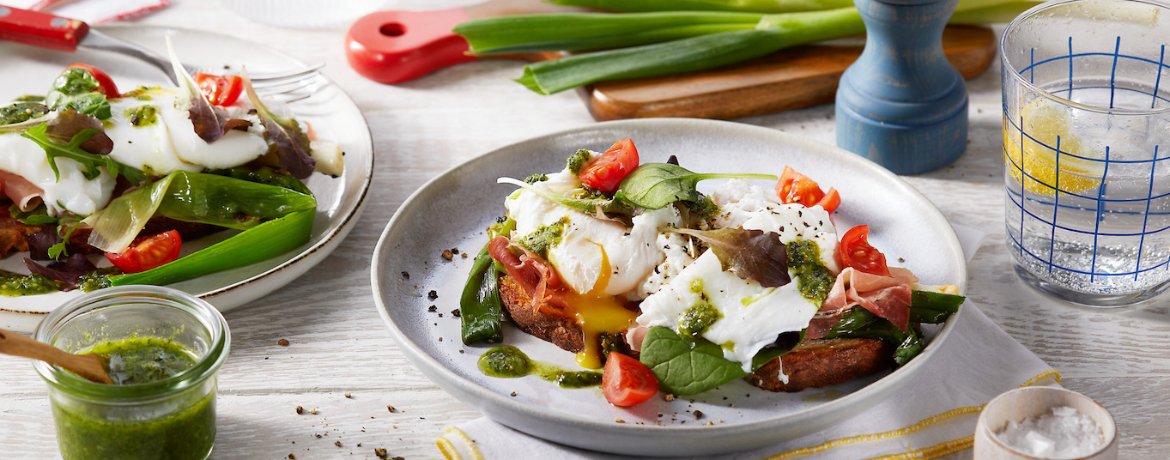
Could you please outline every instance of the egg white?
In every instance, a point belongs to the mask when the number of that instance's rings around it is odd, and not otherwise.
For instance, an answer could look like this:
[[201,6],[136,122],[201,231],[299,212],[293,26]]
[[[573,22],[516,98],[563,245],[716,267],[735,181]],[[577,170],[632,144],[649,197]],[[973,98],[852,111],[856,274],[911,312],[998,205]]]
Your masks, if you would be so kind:
[[[112,117],[104,122],[104,131],[115,144],[109,156],[117,161],[156,176],[161,176],[177,171],[195,172],[243,165],[265,154],[269,148],[263,136],[264,130],[255,116],[247,116],[254,125],[246,131],[232,130],[214,143],[208,144],[196,134],[183,98],[175,89],[151,89],[143,92],[141,98],[131,97],[110,100]],[[43,190],[42,198],[50,215],[57,216],[66,211],[83,216],[91,214],[104,207],[111,199],[116,179],[102,168],[102,173],[94,180],[86,180],[80,163],[66,158],[56,158],[60,179],[54,174],[44,151],[34,142],[15,133],[0,134],[0,170],[21,176]],[[156,122],[135,127],[130,121],[130,111],[146,105],[156,108]]]

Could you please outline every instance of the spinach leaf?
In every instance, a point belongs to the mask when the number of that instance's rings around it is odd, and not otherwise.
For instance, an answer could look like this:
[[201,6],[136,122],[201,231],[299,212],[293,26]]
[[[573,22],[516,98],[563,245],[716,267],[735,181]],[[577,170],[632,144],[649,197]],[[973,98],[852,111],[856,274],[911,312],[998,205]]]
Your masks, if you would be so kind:
[[85,169],[83,174],[86,179],[92,180],[100,175],[100,167],[104,166],[111,175],[121,175],[134,184],[142,185],[150,182],[149,177],[142,171],[116,161],[108,155],[98,155],[86,152],[79,147],[101,131],[96,129],[85,129],[74,135],[68,144],[60,144],[50,139],[46,133],[47,125],[43,124],[24,131],[21,135],[37,143],[45,151],[50,165],[59,180],[59,171],[55,161],[58,156],[74,160],[81,164]]
[[681,336],[664,327],[652,327],[644,339],[640,356],[640,361],[652,370],[658,380],[662,391],[677,395],[688,395],[701,393],[736,379],[743,378],[749,374],[742,369],[741,364],[724,359],[721,347],[704,339],[692,339]]
[[[704,339],[680,335],[665,327],[652,327],[643,340],[640,361],[654,372],[662,391],[677,395],[688,395],[701,393],[736,379],[746,377],[750,373],[743,371],[742,364],[725,359],[720,346]],[[768,362],[789,352],[802,340],[804,335],[803,331],[782,333],[773,345],[763,349],[753,358],[752,369],[758,369]]]
[[54,82],[52,89],[46,94],[45,105],[57,111],[72,109],[80,113],[94,116],[101,120],[105,120],[111,117],[111,107],[105,95],[100,92],[95,91],[100,85],[88,70],[78,67],[66,69]]
[[777,176],[760,174],[698,174],[676,165],[665,163],[647,163],[638,167],[623,180],[615,194],[615,199],[632,205],[650,209],[659,209],[678,201],[696,202],[700,197],[696,187],[698,182],[707,179],[724,178],[731,179],[735,178],[777,180]]
[[671,231],[695,237],[707,244],[719,259],[725,271],[730,269],[742,279],[758,281],[764,287],[778,287],[788,284],[791,280],[788,269],[786,244],[780,242],[778,233],[729,227],[716,230],[706,231],[687,229],[676,229]]
[[912,301],[910,311],[910,323],[942,323],[952,314],[958,311],[959,306],[964,302],[965,297],[963,296],[927,291],[914,290],[912,294]]

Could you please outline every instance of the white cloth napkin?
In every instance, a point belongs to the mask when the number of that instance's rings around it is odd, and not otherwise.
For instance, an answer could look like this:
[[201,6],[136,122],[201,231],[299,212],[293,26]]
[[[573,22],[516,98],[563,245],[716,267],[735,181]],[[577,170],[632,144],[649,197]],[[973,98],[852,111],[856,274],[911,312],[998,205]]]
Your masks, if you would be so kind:
[[[988,319],[969,299],[951,335],[924,368],[920,369],[913,383],[904,386],[891,397],[860,413],[825,430],[757,450],[714,457],[721,459],[842,459],[899,458],[931,459],[970,448],[979,411],[983,405],[1000,393],[1023,386],[1056,383],[1060,377],[1058,373]],[[524,434],[484,418],[447,428],[438,441],[441,451],[451,460],[533,458],[588,460],[630,458],[567,447]],[[985,233],[971,228],[955,227],[969,261],[984,239]]]
[[83,21],[92,25],[118,20],[130,20],[169,5],[170,0],[3,0],[3,4],[17,8],[38,10],[60,16]]

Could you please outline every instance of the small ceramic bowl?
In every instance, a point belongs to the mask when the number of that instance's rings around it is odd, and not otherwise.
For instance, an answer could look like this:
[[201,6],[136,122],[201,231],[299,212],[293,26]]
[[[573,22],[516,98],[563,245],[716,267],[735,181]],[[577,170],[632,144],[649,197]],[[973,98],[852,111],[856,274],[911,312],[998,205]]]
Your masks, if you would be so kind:
[[1028,387],[1009,391],[998,396],[989,402],[982,411],[977,423],[974,442],[974,460],[1045,460],[1047,459],[1022,453],[1008,446],[999,439],[995,433],[1002,430],[1011,421],[1019,422],[1048,413],[1053,407],[1066,406],[1074,408],[1094,421],[1102,430],[1104,441],[1100,449],[1089,455],[1067,460],[1116,460],[1118,448],[1116,424],[1108,410],[1094,400],[1078,393],[1060,388],[1048,387]]

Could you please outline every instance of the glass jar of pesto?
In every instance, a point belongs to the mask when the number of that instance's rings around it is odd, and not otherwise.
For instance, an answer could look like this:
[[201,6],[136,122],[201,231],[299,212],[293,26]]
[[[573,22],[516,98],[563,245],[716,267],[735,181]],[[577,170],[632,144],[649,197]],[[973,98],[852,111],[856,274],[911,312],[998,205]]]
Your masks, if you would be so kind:
[[50,313],[37,328],[33,338],[74,353],[97,353],[110,358],[110,376],[115,385],[94,383],[62,369],[37,360],[34,366],[47,383],[60,451],[66,460],[142,459],[203,460],[210,456],[216,433],[216,374],[227,357],[230,346],[230,334],[223,316],[207,302],[177,290],[152,286],[127,286],[94,291],[68,302]]

